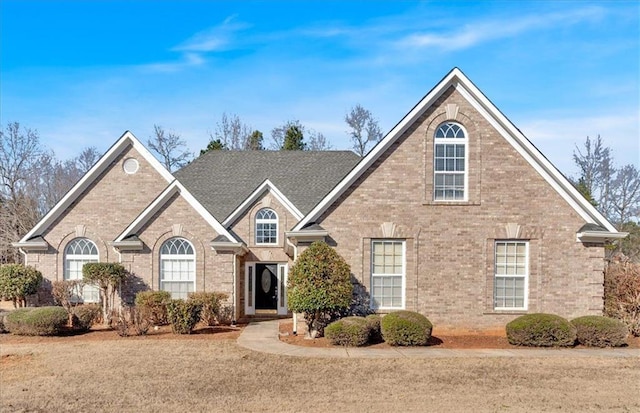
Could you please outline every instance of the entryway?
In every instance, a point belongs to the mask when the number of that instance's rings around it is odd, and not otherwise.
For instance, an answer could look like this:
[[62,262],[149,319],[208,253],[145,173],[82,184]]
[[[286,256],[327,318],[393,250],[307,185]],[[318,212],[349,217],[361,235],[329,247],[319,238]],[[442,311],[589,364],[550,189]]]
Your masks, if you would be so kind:
[[273,312],[279,315],[287,315],[286,298],[286,280],[288,267],[286,263],[277,263],[247,262],[245,268],[245,315],[255,315],[256,311],[261,312]]

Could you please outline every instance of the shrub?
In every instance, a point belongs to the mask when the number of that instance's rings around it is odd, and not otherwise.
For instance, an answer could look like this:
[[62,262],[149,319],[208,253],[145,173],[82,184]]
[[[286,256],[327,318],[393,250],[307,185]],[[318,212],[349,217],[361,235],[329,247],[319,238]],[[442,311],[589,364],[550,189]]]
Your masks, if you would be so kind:
[[6,327],[12,334],[21,335],[43,336],[59,334],[67,324],[68,320],[68,313],[64,308],[57,306],[48,306],[50,307],[24,308],[13,311],[6,316]]
[[168,320],[172,327],[172,331],[177,334],[190,334],[199,320],[202,308],[201,304],[191,301],[187,301],[179,299],[175,299],[170,301],[167,305]]
[[423,315],[412,311],[397,311],[388,314],[381,319],[381,331],[383,340],[391,345],[406,346],[426,345],[430,338],[433,326],[431,322]]
[[331,315],[339,311],[343,311],[350,306],[352,299],[353,286],[350,279],[350,267],[342,257],[332,248],[324,242],[314,242],[304,251],[299,256],[289,272],[287,289],[289,310],[303,314],[309,331],[312,337],[322,335],[326,321],[330,319]]
[[149,314],[149,307],[124,306],[121,310],[118,316],[117,329],[119,335],[123,337],[146,335],[151,325]]
[[604,309],[604,315],[613,318],[621,320],[628,328],[629,332],[635,336],[640,336],[640,263],[633,263],[621,257],[617,257],[607,266],[604,279],[604,294],[605,298]]
[[577,342],[583,345],[597,347],[617,347],[625,345],[628,334],[627,327],[619,320],[601,316],[584,316],[572,320],[571,323],[576,327],[577,333]]
[[139,310],[144,311],[147,315],[152,325],[164,325],[168,324],[167,309],[167,303],[171,301],[171,294],[166,291],[145,291],[136,293],[135,303]]
[[369,342],[370,334],[370,326],[365,317],[351,316],[333,322],[325,328],[325,335],[333,345],[354,346],[363,346]]
[[567,320],[557,315],[540,313],[536,313],[521,316],[508,323],[506,327],[506,333],[509,343],[513,345],[545,347],[560,346],[574,346],[576,339],[576,328]]
[[189,301],[202,305],[201,320],[208,326],[213,326],[220,322],[221,318],[221,304],[228,298],[227,294],[216,292],[198,292],[189,294],[188,302]]
[[372,343],[377,343],[382,341],[381,326],[381,322],[382,316],[375,314],[370,314],[365,318],[369,327],[370,333],[369,341]]
[[32,267],[19,264],[6,264],[0,266],[0,299],[12,301],[14,308],[26,306],[26,296],[37,293],[38,289],[42,283],[43,279],[42,275],[39,271]]
[[100,307],[96,304],[85,304],[74,307],[72,311],[72,326],[76,329],[80,331],[88,331],[91,327],[101,316],[102,311]]

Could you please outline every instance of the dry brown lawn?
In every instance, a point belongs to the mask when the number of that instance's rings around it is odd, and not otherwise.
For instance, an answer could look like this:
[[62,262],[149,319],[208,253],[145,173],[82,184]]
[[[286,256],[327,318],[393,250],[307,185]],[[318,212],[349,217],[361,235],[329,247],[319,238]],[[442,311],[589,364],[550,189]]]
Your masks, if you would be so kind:
[[42,338],[24,341],[0,338],[0,412],[217,412],[249,411],[254,412],[411,412],[437,411],[474,412],[609,411],[632,412],[640,411],[640,359],[586,358],[512,359],[508,358],[418,359],[320,359],[285,357],[254,352],[237,346],[233,336],[200,335],[188,338],[115,338],[102,340],[74,338]]

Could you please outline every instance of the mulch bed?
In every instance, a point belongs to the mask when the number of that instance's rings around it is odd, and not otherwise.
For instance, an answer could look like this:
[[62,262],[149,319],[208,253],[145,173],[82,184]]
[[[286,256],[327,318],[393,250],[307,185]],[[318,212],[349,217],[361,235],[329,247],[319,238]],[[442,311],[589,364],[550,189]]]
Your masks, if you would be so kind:
[[[522,347],[516,346],[509,344],[505,335],[487,334],[489,335],[476,334],[472,335],[468,334],[438,334],[436,331],[429,341],[428,346],[445,349],[517,349]],[[334,347],[326,338],[307,339],[302,332],[304,325],[299,325],[299,335],[293,336],[293,322],[288,320],[279,322],[280,340],[286,343],[300,346],[309,347],[329,348]],[[628,341],[628,348],[640,348],[640,337],[629,336]],[[367,346],[373,348],[392,348],[386,343],[378,343]],[[581,348],[584,346],[576,346],[576,348]]]

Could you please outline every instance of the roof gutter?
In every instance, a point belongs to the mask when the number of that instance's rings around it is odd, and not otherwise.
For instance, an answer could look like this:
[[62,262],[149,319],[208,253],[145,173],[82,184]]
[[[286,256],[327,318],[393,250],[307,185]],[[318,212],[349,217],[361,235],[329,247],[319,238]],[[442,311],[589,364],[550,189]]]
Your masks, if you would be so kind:
[[612,242],[619,239],[622,239],[628,236],[628,232],[621,232],[599,231],[588,231],[577,232],[577,241],[585,243],[607,243]]

